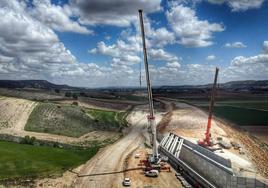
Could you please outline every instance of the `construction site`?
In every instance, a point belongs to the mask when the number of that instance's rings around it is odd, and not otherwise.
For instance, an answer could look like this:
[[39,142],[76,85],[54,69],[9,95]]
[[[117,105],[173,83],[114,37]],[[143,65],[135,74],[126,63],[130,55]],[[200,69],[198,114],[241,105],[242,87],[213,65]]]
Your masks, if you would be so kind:
[[148,101],[148,105],[139,106],[135,107],[129,115],[127,121],[132,125],[126,132],[124,137],[106,149],[101,151],[83,166],[73,170],[64,174],[62,179],[53,181],[45,185],[55,186],[63,181],[67,177],[75,177],[74,180],[65,183],[70,186],[77,187],[119,187],[123,186],[140,187],[220,187],[225,188],[230,187],[267,187],[267,167],[268,161],[267,150],[258,147],[254,140],[240,131],[221,120],[213,116],[213,109],[216,102],[218,67],[215,71],[215,75],[210,94],[210,103],[208,113],[186,103],[180,102],[170,98],[161,97],[153,98],[148,65],[142,10],[139,13],[146,74]]
[[[34,151],[30,154],[35,158],[34,147],[46,148],[43,153],[58,153],[50,158],[42,158],[31,170],[32,160],[26,157],[26,161],[29,172],[22,164],[11,162],[7,164],[0,165],[1,169],[10,169],[0,173],[0,187],[51,187],[62,188],[66,187],[89,188],[129,187],[142,188],[181,188],[268,188],[268,158],[267,131],[262,124],[259,132],[250,126],[242,128],[227,116],[223,117],[219,112],[219,107],[235,107],[235,100],[247,96],[236,92],[230,93],[231,104],[225,104],[223,99],[227,95],[220,85],[219,78],[222,70],[214,65],[214,75],[203,93],[191,88],[187,89],[183,88],[179,92],[164,88],[153,89],[151,79],[150,64],[148,60],[146,33],[143,10],[138,10],[140,33],[142,47],[146,88],[130,91],[124,91],[113,89],[101,89],[97,90],[69,88],[59,92],[54,92],[42,90],[40,95],[38,89],[14,89],[8,88],[0,89],[0,139],[2,144],[16,143],[24,146],[26,151]],[[254,105],[267,104],[267,100],[260,102],[254,97]],[[260,110],[263,114],[268,115],[265,107]],[[22,152],[22,156],[26,153],[14,147],[16,152]],[[2,160],[13,159],[12,154]],[[203,94],[206,100],[195,96]],[[259,110],[249,106],[246,110]],[[54,161],[55,157],[58,161],[52,164],[46,162]],[[250,100],[245,100],[243,104],[248,104]],[[41,163],[43,169],[38,172]],[[230,110],[225,114],[232,114]],[[17,169],[22,165],[22,170]],[[14,160],[20,160],[18,156]],[[53,148],[53,152],[49,150]]]

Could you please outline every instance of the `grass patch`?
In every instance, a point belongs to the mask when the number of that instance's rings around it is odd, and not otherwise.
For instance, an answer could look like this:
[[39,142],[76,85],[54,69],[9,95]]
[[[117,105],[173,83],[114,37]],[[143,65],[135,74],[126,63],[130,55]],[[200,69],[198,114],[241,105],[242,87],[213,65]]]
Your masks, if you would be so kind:
[[111,111],[96,109],[87,109],[86,111],[89,115],[91,117],[98,123],[104,126],[108,126],[107,125],[112,128],[116,129],[120,128],[119,129],[127,125],[126,119],[127,113],[125,112]]
[[267,110],[268,112],[268,101],[228,101],[224,102],[219,102],[218,105],[225,105],[237,107],[253,109],[262,110]]
[[146,97],[133,95],[118,95],[120,96],[117,96],[123,100],[127,100],[141,102],[146,102],[148,99]]
[[[217,101],[214,108],[214,112],[216,116],[223,118],[234,123],[238,125],[245,126],[267,126],[268,124],[268,101],[264,100],[253,101],[245,100],[225,100],[223,101]],[[190,101],[184,101],[187,103],[195,105],[204,109],[208,111],[208,109],[209,101],[196,101],[192,100]]]
[[62,105],[51,103],[39,103],[34,109],[30,115],[24,130],[30,131],[50,133],[55,134],[69,136],[74,137],[78,137],[95,130],[114,131],[119,131],[126,123],[125,116],[126,112],[106,111],[102,110],[90,109],[84,109],[78,106],[74,105],[68,105],[66,104]]
[[[261,110],[263,110],[267,111],[268,109],[268,100],[255,100],[251,101],[247,100],[222,100],[220,101],[216,101],[215,106],[229,106],[245,108]],[[179,101],[188,103],[193,104],[199,106],[207,106],[210,102],[207,100],[204,101],[200,100],[179,100]]]
[[[265,111],[254,109],[245,108],[241,107],[229,106],[225,106],[219,105],[221,106],[215,106],[214,109],[214,114],[215,112],[216,116],[221,117],[230,121],[238,125],[245,126],[249,125],[252,126],[263,126],[268,125],[268,111]],[[200,106],[206,110],[208,110],[208,106]]]
[[30,115],[24,130],[30,131],[50,133],[54,134],[70,136],[77,137],[97,129],[98,124],[92,119],[84,112],[82,108],[74,105],[58,105],[51,103],[39,103],[34,109]]
[[68,169],[72,168],[84,163],[96,154],[99,148],[98,146],[94,146],[88,149],[66,149],[54,148],[42,146],[35,146],[15,143],[3,141],[0,141],[0,179],[12,178],[25,177],[41,177],[55,175],[59,175]]

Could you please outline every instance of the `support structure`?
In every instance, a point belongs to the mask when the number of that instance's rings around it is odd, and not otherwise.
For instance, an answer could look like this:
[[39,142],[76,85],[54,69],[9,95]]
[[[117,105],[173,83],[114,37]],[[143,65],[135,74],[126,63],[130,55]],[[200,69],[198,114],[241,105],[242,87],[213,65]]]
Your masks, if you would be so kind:
[[143,18],[143,11],[141,10],[139,10],[139,14],[141,31],[142,41],[143,45],[144,61],[146,76],[147,85],[147,89],[149,104],[149,108],[150,114],[148,115],[148,119],[149,125],[151,129],[152,135],[153,154],[153,158],[149,160],[152,161],[150,162],[157,164],[159,161],[159,157],[157,145],[156,136],[156,125],[154,113],[153,103],[153,99],[151,85],[149,72],[147,55],[146,44],[144,27]]
[[218,74],[219,69],[216,66],[214,81],[211,93],[211,99],[209,109],[209,113],[207,125],[205,136],[205,139],[203,140],[198,141],[198,144],[204,146],[210,146],[212,145],[211,134],[210,132],[212,119],[214,103],[215,103],[215,98],[217,82]]

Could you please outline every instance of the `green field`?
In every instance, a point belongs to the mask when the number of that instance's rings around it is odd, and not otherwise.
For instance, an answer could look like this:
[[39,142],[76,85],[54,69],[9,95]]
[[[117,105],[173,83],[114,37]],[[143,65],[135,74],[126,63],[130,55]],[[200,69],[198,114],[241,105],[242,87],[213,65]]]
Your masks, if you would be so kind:
[[268,111],[268,102],[264,101],[251,101],[253,102],[246,101],[240,102],[242,101],[235,102],[237,101],[230,101],[228,102],[219,102],[216,104],[221,105],[225,105],[237,107],[246,108],[251,109],[264,110]]
[[[245,126],[268,126],[268,102],[266,101],[220,101],[215,103],[214,112],[216,116],[223,118],[232,122],[238,125]],[[206,110],[208,110],[208,104],[209,102],[190,101],[189,103],[193,104]]]
[[39,103],[34,109],[30,115],[24,130],[30,131],[50,133],[54,134],[70,136],[74,137],[78,137],[83,135],[89,132],[97,130],[118,131],[124,124],[125,120],[124,112],[119,112],[99,110],[93,109],[87,110],[75,105],[62,105],[51,103]]
[[125,112],[109,111],[105,110],[93,109],[87,109],[86,111],[90,116],[91,117],[97,122],[101,125],[108,125],[112,128],[118,129],[116,128],[120,127],[119,128],[124,126],[127,124],[126,120],[126,116],[128,114]]
[[[234,123],[238,125],[245,126],[267,126],[268,124],[268,111],[264,111],[253,109],[243,108],[239,107],[227,106],[215,106],[214,111],[216,115],[216,116],[221,117]],[[208,107],[205,107],[206,110],[208,110]]]
[[148,99],[146,97],[134,95],[121,95],[117,96],[117,97],[123,100],[137,101],[140,102],[147,102]]
[[59,175],[68,169],[72,168],[84,163],[97,153],[99,147],[95,146],[89,149],[64,149],[54,148],[42,146],[37,146],[14,143],[10,142],[0,141],[0,179],[12,178],[21,177],[37,177],[44,176]]

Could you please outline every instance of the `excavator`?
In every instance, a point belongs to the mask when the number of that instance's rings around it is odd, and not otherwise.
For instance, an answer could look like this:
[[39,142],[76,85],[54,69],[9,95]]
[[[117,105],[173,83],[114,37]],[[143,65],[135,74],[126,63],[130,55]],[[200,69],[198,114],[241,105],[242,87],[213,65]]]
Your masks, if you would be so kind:
[[213,86],[211,92],[211,97],[209,109],[209,114],[208,119],[207,126],[205,134],[205,138],[203,140],[199,140],[198,143],[198,145],[205,147],[209,147],[213,146],[213,142],[210,131],[211,127],[213,111],[215,101],[216,89],[217,85],[217,81],[219,69],[216,67],[215,75],[214,80]]

